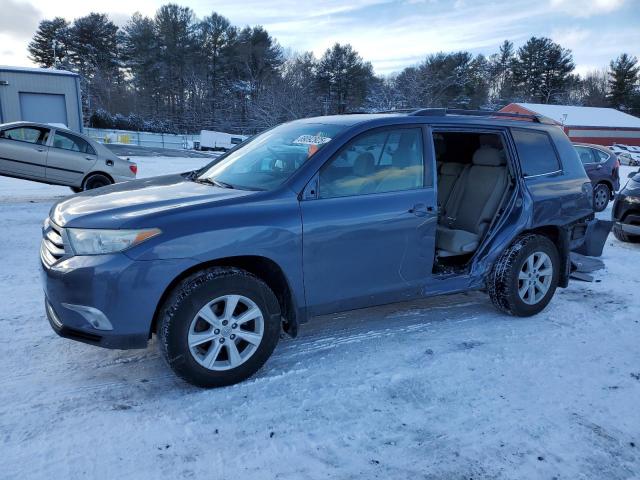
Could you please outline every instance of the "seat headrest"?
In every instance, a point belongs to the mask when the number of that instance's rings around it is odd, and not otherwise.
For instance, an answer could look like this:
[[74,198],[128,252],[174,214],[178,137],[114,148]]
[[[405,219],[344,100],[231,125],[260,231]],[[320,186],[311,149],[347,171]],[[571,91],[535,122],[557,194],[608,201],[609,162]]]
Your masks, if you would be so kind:
[[506,164],[506,163],[503,151],[496,149],[492,147],[488,147],[482,146],[476,150],[473,156],[473,164],[483,166],[501,166]]
[[498,149],[502,148],[502,143],[500,138],[501,137],[495,134],[482,134],[478,137],[481,146],[492,147]]
[[443,175],[457,175],[461,172],[465,165],[459,163],[451,162],[445,162],[441,164],[440,173]]
[[374,168],[375,160],[373,155],[368,152],[364,152],[359,155],[354,162],[353,169],[353,174],[359,176],[364,176],[368,175],[373,172]]

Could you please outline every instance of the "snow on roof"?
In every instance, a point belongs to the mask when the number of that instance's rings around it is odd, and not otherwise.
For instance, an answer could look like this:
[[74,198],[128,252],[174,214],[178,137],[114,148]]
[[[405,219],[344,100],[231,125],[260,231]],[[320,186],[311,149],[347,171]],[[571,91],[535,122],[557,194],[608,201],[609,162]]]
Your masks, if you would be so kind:
[[32,73],[41,74],[67,75],[72,76],[77,76],[78,74],[70,71],[47,68],[24,67],[0,65],[0,71]]
[[640,118],[624,113],[612,108],[589,107],[539,104],[525,103],[516,103],[516,105],[556,121],[561,124],[568,126],[576,126],[593,127],[597,126],[604,127],[635,128],[640,128]]

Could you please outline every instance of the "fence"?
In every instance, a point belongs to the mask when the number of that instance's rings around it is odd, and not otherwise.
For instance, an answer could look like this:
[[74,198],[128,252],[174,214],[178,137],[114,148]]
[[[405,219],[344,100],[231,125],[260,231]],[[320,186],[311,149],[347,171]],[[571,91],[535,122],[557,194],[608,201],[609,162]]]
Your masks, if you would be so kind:
[[87,136],[101,143],[107,143],[131,145],[170,149],[193,149],[193,141],[199,141],[200,135],[182,135],[142,132],[122,130],[100,129],[84,127],[83,131]]

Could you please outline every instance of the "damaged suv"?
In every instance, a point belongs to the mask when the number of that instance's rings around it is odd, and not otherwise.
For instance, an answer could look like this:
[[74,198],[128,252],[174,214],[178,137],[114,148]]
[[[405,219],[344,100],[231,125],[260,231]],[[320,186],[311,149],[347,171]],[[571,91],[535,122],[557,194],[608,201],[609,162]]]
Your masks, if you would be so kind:
[[197,386],[210,387],[234,384],[254,374],[273,352],[282,330],[295,337],[299,326],[312,316],[437,295],[485,288],[497,309],[516,316],[532,316],[546,307],[557,289],[569,283],[571,249],[601,250],[589,233],[599,225],[594,219],[592,186],[572,145],[560,129],[535,116],[422,108],[411,111],[312,118],[280,125],[250,139],[199,171],[135,181],[80,194],[55,204],[44,226],[41,251],[47,316],[53,329],[61,336],[109,348],[144,348],[155,333],[163,356],[178,375]]

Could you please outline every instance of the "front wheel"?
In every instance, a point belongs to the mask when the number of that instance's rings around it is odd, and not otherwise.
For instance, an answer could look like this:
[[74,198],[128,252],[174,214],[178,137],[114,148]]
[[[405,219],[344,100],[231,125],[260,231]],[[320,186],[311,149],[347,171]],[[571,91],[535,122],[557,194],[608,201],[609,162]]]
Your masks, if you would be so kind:
[[515,243],[505,250],[494,266],[487,282],[488,291],[493,304],[500,310],[513,315],[525,317],[537,314],[547,306],[554,294],[559,280],[560,266],[560,257],[556,248],[549,238],[541,235],[529,234],[521,237]]
[[259,370],[275,349],[280,336],[281,318],[279,304],[274,294],[264,282],[248,272],[233,268],[216,267],[199,272],[187,278],[177,285],[161,309],[159,320],[159,345],[164,358],[176,374],[191,384],[206,388],[230,385],[243,381]]
[[607,185],[603,184],[598,184],[594,190],[594,203],[593,207],[596,212],[600,212],[606,209],[607,206],[611,197],[611,191]]

